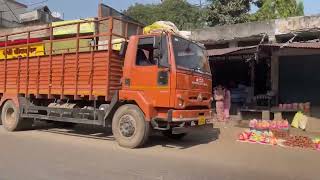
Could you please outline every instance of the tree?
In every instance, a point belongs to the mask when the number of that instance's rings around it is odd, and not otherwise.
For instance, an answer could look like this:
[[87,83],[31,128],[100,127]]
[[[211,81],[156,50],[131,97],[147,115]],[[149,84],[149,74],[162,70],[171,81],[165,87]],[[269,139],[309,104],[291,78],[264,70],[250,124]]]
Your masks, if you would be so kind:
[[209,4],[207,10],[207,21],[209,26],[221,25],[228,24],[233,24],[247,22],[249,19],[249,15],[251,3],[250,4],[251,0],[208,0]]
[[202,19],[202,9],[193,5],[192,5],[185,0],[163,0],[163,2],[159,4],[145,4],[147,5],[140,4],[136,4],[128,8],[124,13],[129,16],[147,25],[151,24],[157,21],[170,21],[176,24],[179,29],[187,29],[200,28],[204,22]]
[[260,9],[257,12],[251,16],[251,20],[255,21],[260,20],[264,20],[280,18],[285,18],[295,16],[303,16],[304,14],[304,6],[302,1],[292,0],[258,0],[254,2]]
[[137,3],[132,6],[131,6],[123,13],[133,18],[138,21],[147,25],[153,23],[157,18],[155,14],[157,14],[154,12],[158,11],[158,9],[157,5],[152,4],[148,4],[146,5]]

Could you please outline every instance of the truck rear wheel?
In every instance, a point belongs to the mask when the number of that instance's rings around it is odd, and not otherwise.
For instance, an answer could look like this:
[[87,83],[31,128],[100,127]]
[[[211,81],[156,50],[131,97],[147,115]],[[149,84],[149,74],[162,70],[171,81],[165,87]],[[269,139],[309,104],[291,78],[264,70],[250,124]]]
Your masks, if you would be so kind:
[[146,122],[144,114],[140,109],[138,106],[129,104],[130,105],[124,105],[119,108],[116,112],[113,118],[112,125],[112,131],[115,138],[119,144],[120,146],[128,148],[135,148],[143,146],[146,142],[149,136],[150,128],[150,123]]
[[33,120],[29,119],[24,119],[20,117],[20,113],[19,110],[11,100],[8,100],[4,105],[2,109],[1,117],[3,125],[6,130],[11,132],[21,130],[26,130],[31,128],[33,124]]

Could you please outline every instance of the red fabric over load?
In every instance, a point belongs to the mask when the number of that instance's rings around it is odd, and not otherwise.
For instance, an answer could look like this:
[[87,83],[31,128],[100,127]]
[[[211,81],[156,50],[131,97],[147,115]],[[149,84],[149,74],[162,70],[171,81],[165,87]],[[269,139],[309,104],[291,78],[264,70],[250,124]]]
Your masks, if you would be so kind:
[[[18,45],[27,44],[27,39],[20,39],[12,41],[7,41],[7,46],[14,45]],[[29,44],[30,43],[42,42],[42,39],[38,38],[30,38],[29,40]],[[0,47],[5,47],[5,42],[0,42]]]

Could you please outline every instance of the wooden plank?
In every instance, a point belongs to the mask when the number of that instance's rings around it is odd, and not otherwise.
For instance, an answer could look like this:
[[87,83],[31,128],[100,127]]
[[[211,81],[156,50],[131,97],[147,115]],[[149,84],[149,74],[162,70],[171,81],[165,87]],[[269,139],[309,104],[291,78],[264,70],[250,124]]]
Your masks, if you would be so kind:
[[106,76],[106,82],[107,88],[106,86],[105,100],[108,101],[109,89],[109,85],[110,69],[110,65],[109,67],[111,57],[112,55],[112,40],[113,24],[114,20],[113,17],[110,17],[109,22],[108,20],[109,26],[109,31],[110,35],[108,41],[108,55],[106,67],[107,71]]
[[29,83],[29,59],[30,49],[29,45],[30,41],[29,43],[30,37],[30,32],[28,32],[27,39],[27,62],[26,75],[27,73],[26,77],[27,81],[26,79],[25,92],[25,97],[26,97],[30,96],[28,95]]
[[61,74],[62,72],[61,77],[61,85],[60,83],[61,87],[61,94],[60,98],[63,99],[64,99],[64,84],[65,70],[65,54],[62,54],[62,70]]
[[75,72],[76,70],[75,77],[75,92],[74,99],[78,99],[78,82],[79,66],[79,49],[80,39],[79,41],[80,35],[80,23],[78,23],[77,26],[77,35],[76,50],[76,65],[75,70],[76,68]]
[[94,68],[94,52],[95,51],[91,50],[91,60],[90,75],[90,81],[89,79],[90,83],[90,93],[89,100],[93,100],[93,84]]
[[4,92],[3,92],[4,94],[7,90],[7,49],[8,35],[6,35],[5,38],[5,46],[4,51],[6,52],[5,55],[5,63],[4,70],[5,74],[4,81]]
[[50,50],[49,59],[49,69],[48,84],[48,99],[51,99],[51,94],[52,78],[52,67],[53,51],[53,29],[54,29],[51,24],[50,29],[50,48],[49,52]]
[[21,60],[22,59],[18,58],[18,68],[16,81],[17,87],[17,94],[21,93],[20,92],[20,82],[21,68]]

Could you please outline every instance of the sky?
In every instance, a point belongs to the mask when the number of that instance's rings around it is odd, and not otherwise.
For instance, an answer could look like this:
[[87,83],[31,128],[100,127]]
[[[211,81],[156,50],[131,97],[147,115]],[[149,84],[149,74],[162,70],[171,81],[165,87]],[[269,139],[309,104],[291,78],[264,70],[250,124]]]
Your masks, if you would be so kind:
[[[97,16],[97,10],[98,4],[101,0],[19,0],[28,5],[36,4],[30,7],[34,7],[42,5],[48,5],[51,10],[59,12],[64,15],[64,19],[76,19],[88,17],[93,17]],[[102,0],[103,3],[104,3],[118,10],[123,10],[135,3],[157,3],[161,0]],[[320,0],[304,0],[305,10],[305,14],[308,15],[316,14],[320,14]],[[190,0],[188,1],[194,4],[199,4],[200,0]],[[42,1],[44,3],[37,4]],[[202,0],[203,3],[206,0]]]

